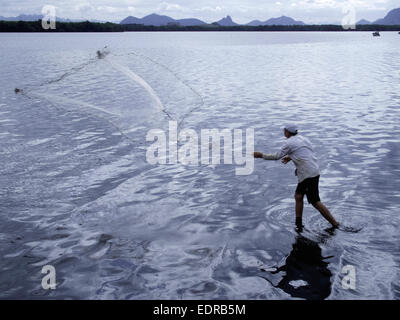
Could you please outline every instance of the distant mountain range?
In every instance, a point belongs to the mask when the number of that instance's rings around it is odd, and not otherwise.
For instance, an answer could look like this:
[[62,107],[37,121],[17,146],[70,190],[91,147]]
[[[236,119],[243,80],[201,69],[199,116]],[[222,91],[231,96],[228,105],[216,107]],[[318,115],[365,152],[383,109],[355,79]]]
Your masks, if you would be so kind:
[[[184,26],[194,26],[207,24],[207,23],[198,19],[184,19],[176,20],[170,17],[152,14],[142,18],[138,18],[130,16],[119,22],[122,24],[138,24],[158,26],[172,24],[178,24]],[[271,18],[265,21],[254,20],[244,25],[251,26],[285,25],[287,26],[294,25],[305,25],[305,23],[301,21],[297,21],[290,17],[284,16],[276,18]],[[357,25],[368,24],[395,25],[400,25],[400,8],[390,11],[383,19],[379,19],[374,22],[362,19],[356,23]],[[213,25],[228,26],[239,26],[240,24],[234,22],[229,15],[220,20],[212,23]]]
[[371,24],[390,25],[400,25],[400,8],[399,8],[389,11],[389,12],[383,19],[379,19],[373,22],[363,19],[357,22],[356,24],[360,25],[363,24]]
[[142,18],[138,18],[131,16],[129,16],[121,21],[120,24],[138,24],[158,26],[172,24],[178,24],[182,26],[190,26],[201,25],[206,24],[206,23],[198,19],[193,19],[195,18],[189,19],[182,19],[176,20],[170,17],[163,15],[151,14]]
[[[171,24],[178,24],[184,26],[195,26],[207,24],[207,23],[198,19],[190,18],[192,19],[182,19],[176,20],[170,17],[163,15],[152,14],[141,18],[130,16],[122,20],[119,24],[138,24],[158,26],[166,25]],[[297,21],[289,17],[282,16],[278,18],[272,18],[268,20],[263,22],[258,20],[254,20],[246,25],[252,26],[265,25],[304,25],[305,22]],[[220,20],[212,23],[222,26],[239,26],[240,24],[234,22],[229,15]]]
[[282,16],[278,18],[271,18],[263,22],[259,20],[254,20],[248,23],[247,25],[251,26],[268,25],[305,25],[305,23],[301,21],[297,21],[289,17],[283,16]]
[[[44,17],[43,16],[42,14],[32,14],[28,15],[24,14],[21,14],[15,17],[6,17],[0,16],[0,21],[35,21],[40,20]],[[68,19],[64,18],[56,17],[56,21],[63,22],[80,22],[87,21],[84,19]],[[91,20],[89,21],[94,22],[104,23],[107,21],[95,20]]]
[[[149,26],[175,25],[188,26],[192,26],[207,25],[208,23],[198,19],[193,18],[183,19],[174,19],[168,16],[155,14],[154,13],[141,18],[129,16],[121,21],[120,24],[139,24]],[[284,26],[297,25],[305,25],[305,23],[301,21],[297,21],[292,18],[286,16],[282,16],[278,18],[271,18],[265,21],[254,20],[244,25],[251,26],[286,25]],[[390,11],[383,19],[379,19],[373,22],[363,19],[362,19],[355,24],[360,25],[374,24],[389,25],[400,25],[400,8],[398,8]],[[43,15],[39,14],[32,14],[30,15],[22,14],[15,17],[6,17],[0,16],[0,20],[9,21],[36,21],[42,19]],[[212,23],[213,25],[228,26],[239,26],[240,24],[234,22],[229,15],[220,20]],[[86,21],[83,19],[66,19],[57,17],[57,21],[64,22],[79,22]],[[104,23],[107,21],[93,20],[89,20],[92,22],[97,22]]]

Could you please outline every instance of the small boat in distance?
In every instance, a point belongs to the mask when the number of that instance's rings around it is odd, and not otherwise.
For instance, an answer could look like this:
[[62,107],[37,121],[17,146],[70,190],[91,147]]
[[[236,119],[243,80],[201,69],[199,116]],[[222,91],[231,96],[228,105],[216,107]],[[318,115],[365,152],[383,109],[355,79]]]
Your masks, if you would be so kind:
[[380,36],[380,33],[377,31],[373,33],[373,36],[375,36],[373,37]]

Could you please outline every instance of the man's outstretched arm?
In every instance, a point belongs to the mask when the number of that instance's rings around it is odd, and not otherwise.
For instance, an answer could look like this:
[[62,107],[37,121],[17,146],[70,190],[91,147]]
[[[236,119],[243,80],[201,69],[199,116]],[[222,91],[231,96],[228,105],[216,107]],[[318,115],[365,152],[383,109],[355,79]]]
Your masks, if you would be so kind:
[[253,154],[255,158],[262,158],[265,160],[278,160],[282,158],[283,158],[281,162],[286,163],[290,161],[290,157],[288,161],[287,158],[284,162],[284,160],[288,154],[290,150],[288,143],[284,143],[284,144],[280,150],[280,151],[275,153],[269,154],[264,154],[260,152],[254,152]]
[[289,146],[286,142],[282,147],[280,151],[275,153],[269,154],[264,154],[260,152],[254,152],[253,154],[255,158],[262,158],[265,160],[278,160],[282,158],[282,162],[286,164],[287,163],[292,159],[288,156],[288,154],[290,150]]
[[280,159],[279,153],[269,154],[264,154],[260,152],[254,152],[254,157],[257,158],[263,158],[265,160],[276,160]]
[[278,160],[281,158],[282,158],[282,162],[283,163],[285,164],[289,162],[291,159],[289,156],[284,156],[283,158],[280,155],[279,153],[271,154],[264,154],[260,152],[254,152],[253,154],[255,158],[262,158],[265,160]]

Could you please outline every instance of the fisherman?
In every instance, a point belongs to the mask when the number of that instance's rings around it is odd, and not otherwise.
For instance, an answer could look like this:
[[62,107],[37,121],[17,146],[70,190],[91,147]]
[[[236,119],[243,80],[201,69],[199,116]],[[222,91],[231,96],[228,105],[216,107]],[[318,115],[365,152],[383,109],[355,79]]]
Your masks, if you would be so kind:
[[279,152],[272,154],[264,154],[260,152],[254,152],[254,158],[262,158],[265,160],[277,160],[281,159],[282,163],[286,164],[292,160],[296,167],[295,173],[298,178],[298,184],[295,193],[295,202],[296,226],[301,229],[302,227],[303,199],[306,194],[308,202],[312,204],[333,227],[336,228],[340,225],[334,218],[326,206],[320,200],[318,187],[320,175],[319,167],[310,142],[306,137],[298,135],[298,129],[296,125],[291,124],[284,127],[284,134],[287,139]]

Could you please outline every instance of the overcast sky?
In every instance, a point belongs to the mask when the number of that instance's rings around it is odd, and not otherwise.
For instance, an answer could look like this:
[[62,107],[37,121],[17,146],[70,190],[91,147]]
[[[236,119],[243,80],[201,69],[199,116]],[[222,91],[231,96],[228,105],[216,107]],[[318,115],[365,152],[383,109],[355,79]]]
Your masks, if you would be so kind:
[[255,19],[264,21],[272,17],[278,17],[284,15],[309,23],[333,23],[340,22],[345,14],[342,12],[344,4],[352,3],[356,11],[356,20],[364,18],[372,21],[384,17],[389,10],[400,7],[400,0],[164,0],[68,0],[0,0],[0,16],[15,16],[22,13],[29,14],[39,14],[44,5],[55,5],[57,12],[57,16],[65,18],[93,19],[113,21],[119,21],[130,15],[140,18],[151,13],[167,15],[175,19],[184,18],[197,18],[210,23],[218,20],[229,14],[236,23],[246,23]]

